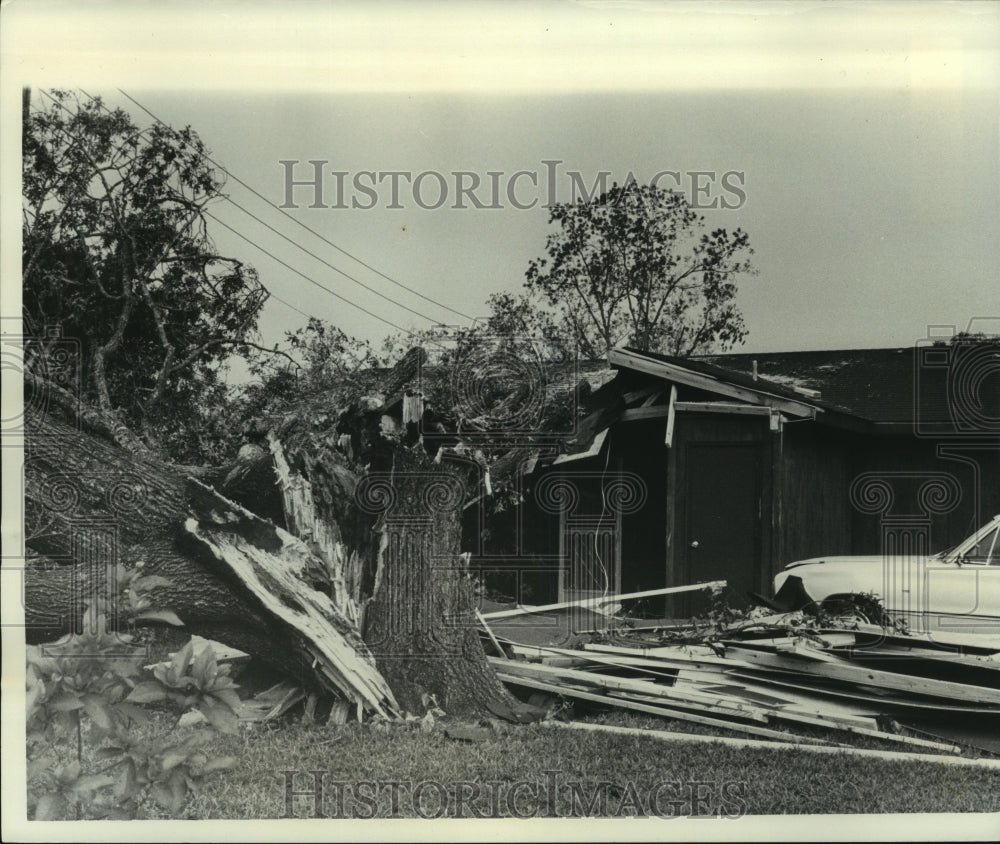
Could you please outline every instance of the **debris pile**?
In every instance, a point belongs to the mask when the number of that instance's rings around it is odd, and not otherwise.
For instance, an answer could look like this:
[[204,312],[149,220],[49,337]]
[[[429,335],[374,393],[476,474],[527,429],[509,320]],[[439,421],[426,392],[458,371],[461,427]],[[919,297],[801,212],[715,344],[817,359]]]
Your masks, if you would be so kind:
[[[939,753],[960,754],[965,746],[1000,754],[1000,643],[993,637],[966,635],[913,635],[855,621],[847,629],[827,625],[828,619],[805,622],[799,612],[735,624],[695,641],[666,644],[659,628],[623,629],[575,647],[522,645],[503,637],[495,625],[483,642],[498,643],[503,653],[489,658],[499,677],[515,691],[527,695],[541,693],[560,699],[660,716],[778,742],[814,745],[836,745],[853,735]],[[509,617],[510,612],[484,615],[484,628],[492,616]],[[486,644],[496,654],[497,644]]]

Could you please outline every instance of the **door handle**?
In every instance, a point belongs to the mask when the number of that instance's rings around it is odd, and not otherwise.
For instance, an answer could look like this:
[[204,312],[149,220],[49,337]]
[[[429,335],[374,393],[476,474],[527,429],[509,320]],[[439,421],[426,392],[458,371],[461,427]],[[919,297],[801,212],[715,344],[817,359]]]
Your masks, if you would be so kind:
[[699,547],[699,543],[696,539],[690,543],[690,547],[694,549],[696,549]]

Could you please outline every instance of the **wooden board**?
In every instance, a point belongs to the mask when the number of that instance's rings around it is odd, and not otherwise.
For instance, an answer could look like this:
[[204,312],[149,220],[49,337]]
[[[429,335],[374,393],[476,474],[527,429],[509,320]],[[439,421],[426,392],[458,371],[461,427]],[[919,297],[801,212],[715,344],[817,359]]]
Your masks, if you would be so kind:
[[662,706],[615,698],[565,685],[557,684],[534,678],[510,675],[505,675],[502,671],[498,671],[498,676],[505,683],[548,692],[556,695],[575,698],[603,704],[612,707],[623,708],[663,717],[711,726],[751,735],[761,736],[785,742],[813,744],[831,744],[818,739],[807,738],[749,724],[741,724],[682,711]]
[[748,679],[759,683],[797,690],[802,692],[862,702],[873,707],[879,707],[886,712],[903,709],[911,712],[922,711],[930,713],[947,713],[959,716],[996,714],[997,710],[993,707],[972,705],[950,704],[933,700],[914,700],[899,696],[887,697],[873,693],[866,693],[862,690],[810,685],[802,681],[799,675],[792,672],[780,673],[761,673],[736,669],[732,673],[733,677]]
[[845,747],[839,745],[807,744],[792,745],[765,741],[676,733],[665,731],[617,727],[609,725],[569,722],[547,721],[541,725],[548,728],[560,728],[584,730],[652,739],[656,740],[716,744],[747,749],[807,751],[817,753],[894,761],[916,762],[975,768],[1000,772],[1000,759],[972,759],[950,755],[942,755]]
[[865,668],[846,662],[839,664],[831,662],[813,662],[809,660],[756,651],[746,647],[729,646],[727,652],[731,651],[740,659],[751,664],[781,670],[798,672],[804,675],[836,680],[868,687],[903,692],[910,695],[934,697],[977,704],[988,704],[1000,707],[1000,691],[976,686]]

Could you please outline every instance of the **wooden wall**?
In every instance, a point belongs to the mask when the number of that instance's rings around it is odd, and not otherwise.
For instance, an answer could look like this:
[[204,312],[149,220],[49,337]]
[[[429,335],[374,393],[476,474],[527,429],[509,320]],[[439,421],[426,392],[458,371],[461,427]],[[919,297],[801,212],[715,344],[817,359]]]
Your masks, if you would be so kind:
[[[789,421],[779,433],[769,430],[767,417],[686,411],[677,414],[672,449],[664,447],[664,420],[616,423],[602,456],[540,471],[528,484],[534,487],[546,473],[560,471],[580,485],[579,513],[602,512],[600,499],[593,496],[603,481],[618,472],[641,474],[649,490],[642,507],[621,517],[622,585],[625,591],[685,583],[691,574],[687,551],[691,538],[686,535],[689,448],[707,444],[755,444],[759,458],[752,468],[762,504],[754,541],[760,549],[754,564],[758,590],[770,595],[771,578],[789,562],[824,555],[881,553],[884,520],[919,511],[919,485],[945,474],[959,492],[955,504],[929,517],[931,549],[935,551],[956,543],[1000,510],[1000,443],[919,439],[907,431],[864,433],[844,430],[819,421]],[[520,510],[520,553],[549,564],[558,555],[559,521],[530,502]],[[882,478],[894,488],[893,508],[886,512],[868,512],[851,487],[865,473]],[[718,397],[680,386],[680,401],[702,401]],[[511,534],[498,524],[491,545]],[[950,457],[937,453],[945,445],[953,452]]]
[[810,422],[793,422],[785,425],[779,437],[775,490],[777,497],[774,507],[776,543],[771,562],[771,576],[790,562],[826,554],[848,554],[852,552],[852,510],[848,494],[861,441],[856,436]]
[[[937,551],[959,542],[989,518],[1000,512],[1000,448],[962,446],[959,441],[946,446],[952,455],[938,453],[942,441],[917,438],[907,433],[881,434],[855,434],[812,423],[786,424],[782,437],[776,491],[780,498],[775,502],[777,542],[774,570],[794,561],[822,555],[882,553],[883,524],[928,524],[931,550]],[[870,485],[867,501],[861,488],[851,488],[866,478],[890,490],[892,501],[881,507],[881,492]],[[932,493],[921,502],[921,491],[929,483],[937,485],[939,494]]]
[[[867,437],[856,463],[857,474],[868,473],[875,477],[882,477],[893,493],[892,503],[883,512],[871,512],[874,508],[852,507],[853,553],[881,553],[882,523],[891,519],[916,524],[925,520],[929,525],[931,550],[938,551],[957,543],[998,512],[1000,487],[1000,447],[972,449],[955,444],[953,456],[937,453],[941,441],[920,439],[905,435]],[[921,491],[929,483],[938,485],[941,494],[921,499]]]

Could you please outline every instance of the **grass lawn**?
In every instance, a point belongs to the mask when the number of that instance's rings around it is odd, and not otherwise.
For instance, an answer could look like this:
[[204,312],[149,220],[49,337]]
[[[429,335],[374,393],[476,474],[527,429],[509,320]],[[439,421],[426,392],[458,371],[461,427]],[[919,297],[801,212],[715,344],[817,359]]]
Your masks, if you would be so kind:
[[[462,741],[447,734],[461,726],[445,718],[427,724],[375,722],[340,726],[302,725],[296,716],[275,722],[241,726],[238,735],[215,734],[204,750],[210,755],[237,757],[235,768],[209,776],[178,816],[189,819],[269,819],[312,816],[317,803],[315,771],[323,772],[320,808],[330,818],[480,817],[719,816],[850,813],[1000,812],[1000,771],[918,762],[906,762],[818,754],[798,749],[745,749],[544,727],[495,724],[479,730],[475,741]],[[618,711],[594,715],[578,709],[576,719],[619,726],[728,737],[739,735],[705,726]],[[175,718],[150,706],[151,724],[138,728],[153,738],[196,728],[174,726]],[[912,749],[864,737],[850,737],[851,746],[896,751]],[[156,803],[146,800],[139,818],[169,818]],[[85,739],[85,769],[102,769],[108,761],[97,761]],[[65,743],[66,761],[75,758],[75,738]],[[811,734],[844,742],[845,735]]]
[[[233,754],[240,760],[234,769],[212,776],[186,806],[181,817],[200,819],[265,819],[287,817],[289,785],[304,796],[290,795],[292,816],[311,817],[317,804],[314,771],[322,772],[321,810],[331,818],[402,817],[689,816],[700,815],[731,817],[758,814],[933,812],[1000,812],[1000,772],[928,763],[887,761],[813,754],[802,750],[757,750],[654,741],[650,739],[530,726],[493,726],[482,733],[480,742],[450,739],[447,718],[426,728],[416,724],[388,725],[304,726],[291,722],[243,728],[238,736],[218,736],[210,746],[219,754]],[[615,713],[595,719],[609,724],[702,732],[706,729]],[[145,817],[166,817],[153,804]],[[302,772],[289,781],[286,771]]]

